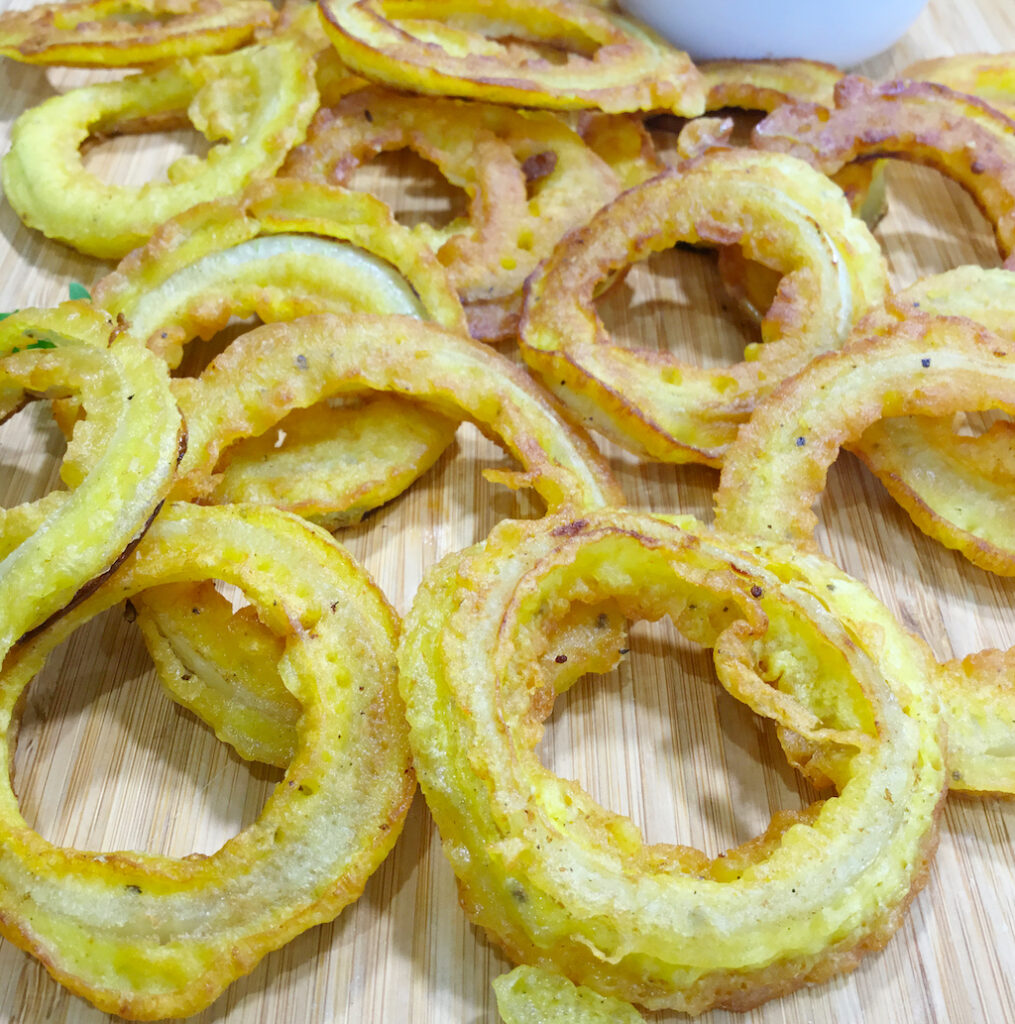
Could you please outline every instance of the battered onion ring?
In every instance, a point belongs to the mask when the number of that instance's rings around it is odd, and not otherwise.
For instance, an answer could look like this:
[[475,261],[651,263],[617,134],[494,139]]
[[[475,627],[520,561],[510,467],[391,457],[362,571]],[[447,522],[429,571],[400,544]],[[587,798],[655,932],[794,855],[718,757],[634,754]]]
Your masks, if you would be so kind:
[[520,111],[491,104],[408,96],[375,86],[351,94],[316,116],[305,143],[291,153],[281,173],[305,180],[345,184],[355,169],[381,152],[409,148],[436,165],[449,182],[465,191],[471,203],[467,217],[457,218],[441,228],[422,223],[411,229],[415,237],[436,252],[469,312],[472,335],[488,341],[510,336],[516,330],[523,282],[567,230],[582,223],[621,190],[612,170],[563,122],[550,112]]
[[[221,55],[184,60],[157,71],[75,89],[47,100],[21,115],[13,125],[10,150],[3,159],[3,191],[25,224],[86,254],[116,259],[145,242],[159,224],[196,203],[235,193],[252,181],[273,175],[290,147],[301,140],[317,103],[311,59],[292,42],[280,41]],[[79,148],[93,131],[110,134],[126,125],[135,130],[187,121],[215,144],[204,161],[187,155],[169,167],[169,182],[152,182],[140,187],[106,184],[85,170]]]
[[[1015,453],[1012,422],[999,419],[984,433],[974,437],[957,434],[950,418],[907,417],[882,420],[872,424],[849,449],[859,455],[922,531],[963,554],[973,564],[1001,575],[1015,576]],[[928,314],[967,317],[1015,344],[1015,274],[1002,270],[967,266],[922,280],[889,299],[886,314],[899,320],[916,309]]]
[[419,239],[395,221],[387,207],[375,197],[319,184],[277,179],[255,183],[240,195],[194,206],[159,227],[145,245],[130,253],[114,271],[93,285],[92,303],[127,322],[123,332],[149,347],[175,368],[181,363],[184,345],[194,338],[211,339],[234,317],[256,316],[267,322],[318,312],[361,311],[425,316],[453,330],[466,330],[465,315],[440,263]]
[[836,108],[825,112],[810,104],[779,107],[756,127],[751,141],[761,149],[791,153],[830,175],[852,160],[880,157],[895,157],[930,166],[959,183],[970,195],[992,225],[1002,258],[1007,258],[1015,245],[1015,123],[982,101],[927,82],[896,81],[877,86],[864,79],[848,75],[835,89]]
[[[161,226],[147,245],[131,254],[93,289],[93,302],[127,321],[126,333],[178,366],[185,343],[196,337],[211,338],[233,318],[255,315],[268,323],[314,312],[360,311],[422,315],[456,331],[466,331],[465,314],[441,264],[423,243],[395,221],[384,204],[370,196],[321,185],[279,180],[252,185],[240,198],[199,205]],[[458,423],[426,412],[409,402],[390,399],[337,409],[321,408],[284,419],[276,436],[252,441],[233,450],[223,472],[220,500],[270,503],[298,513],[332,530],[358,521],[365,513],[398,495],[427,470],[451,443]]]
[[[814,103],[826,108],[834,106],[834,88],[845,75],[835,66],[802,59],[779,60],[716,60],[699,65],[707,89],[706,110],[716,110],[729,107],[770,113],[782,105],[794,103]],[[843,190],[855,214],[863,219],[872,229],[887,212],[883,162],[849,163],[831,176]]]
[[[675,50],[647,28],[612,12],[565,0],[413,0],[319,0],[326,29],[344,63],[365,76],[415,93],[458,96],[521,106],[560,109],[596,108],[609,112],[663,109],[690,117],[702,113],[704,96],[699,76],[686,53]],[[562,64],[537,53],[540,45],[567,56]],[[530,46],[499,42],[506,37]]]
[[[833,65],[801,59],[771,60],[716,60],[698,65],[707,88],[706,108],[711,111],[729,108],[770,112],[787,103],[814,103],[826,108],[834,106],[834,87],[845,75]],[[746,260],[737,247],[720,249],[719,270],[724,284],[749,318],[760,323],[774,298],[779,278],[764,266]],[[872,230],[888,211],[883,161],[848,163],[831,177],[842,188],[855,215],[863,219]]]
[[[172,397],[165,365],[146,351],[123,345],[106,346],[94,343],[105,319],[79,302],[57,311],[26,310],[0,321],[0,375],[5,392],[26,390],[39,396],[76,393],[86,414],[69,443],[60,476],[69,490],[52,492],[38,501],[0,511],[0,649],[4,650],[86,593],[141,536],[169,490],[184,440],[180,414]],[[86,322],[86,340],[59,333],[64,327]]]
[[266,0],[130,0],[73,0],[69,2],[39,4],[25,11],[8,11],[0,15],[0,54],[25,63],[99,67],[127,67],[232,50],[249,41],[257,28],[269,25],[276,19],[273,6]]
[[500,442],[523,464],[523,474],[486,471],[488,477],[513,487],[532,486],[552,509],[580,509],[623,503],[624,499],[602,456],[583,432],[569,423],[549,396],[536,387],[522,370],[485,346],[433,325],[407,317],[324,314],[258,328],[240,337],[195,379],[174,380],[174,390],[188,423],[189,445],[173,495],[191,500],[218,501],[216,466],[230,445],[242,438],[262,435],[293,409],[305,408],[335,395],[373,390],[409,396],[447,416],[470,419]]
[[[699,461],[717,466],[758,397],[817,353],[842,343],[857,318],[882,302],[887,276],[878,245],[863,224],[852,216],[840,190],[797,160],[777,161],[747,150],[717,150],[621,195],[586,226],[569,234],[529,282],[521,333],[523,356],[545,383],[600,431],[639,454],[665,462]],[[727,368],[704,370],[678,363],[669,353],[623,350],[612,344],[592,304],[600,284],[626,264],[678,243],[741,245],[747,257],[783,271],[786,276],[761,332],[767,343],[748,349],[748,360]]]
[[629,1003],[599,994],[585,987],[576,986],[560,975],[538,968],[523,965],[493,980],[498,1011],[505,1024],[607,1024],[643,1024],[643,1018]]
[[[245,506],[211,509],[177,506],[165,509],[132,556],[93,597],[31,641],[8,653],[0,683],[3,733],[0,791],[0,932],[38,958],[57,980],[104,1011],[143,1020],[190,1014],[206,1006],[233,980],[252,969],[260,958],[314,924],[332,919],[357,896],[396,839],[415,790],[402,704],[395,689],[397,618],[367,574],[326,533],[276,510]],[[28,827],[19,812],[10,784],[11,735],[18,698],[49,652],[79,624],[114,603],[160,583],[213,577],[238,585],[256,607],[260,619],[285,641],[279,671],[287,688],[303,705],[296,755],[256,821],[209,856],[178,858],[129,852],[96,853],[53,846]]]
[[973,53],[920,61],[907,68],[903,74],[904,78],[934,82],[944,85],[955,91],[976,96],[1011,118],[1015,118],[1015,53],[1007,52],[997,54]]
[[[906,319],[859,339],[842,351],[821,356],[762,403],[727,454],[715,500],[717,528],[749,538],[788,542],[813,551],[816,516],[811,506],[824,487],[827,471],[842,445],[856,441],[871,423],[885,416],[920,415],[941,416],[953,411],[996,409],[1015,412],[1015,347],[974,322],[956,317],[936,317],[914,312]],[[952,788],[1015,793],[1015,689],[1008,667],[996,652],[982,652],[937,674],[948,732],[948,761]]]
[[[655,1009],[669,1007],[696,1014],[715,1005],[739,1010],[852,967],[863,953],[886,942],[925,875],[944,785],[937,704],[924,682],[930,659],[913,658],[913,643],[900,627],[853,631],[805,581],[783,582],[793,563],[758,561],[688,520],[604,510],[581,517],[501,523],[483,544],[446,559],[426,577],[409,615],[399,650],[400,686],[408,708],[414,762],[468,913],[514,960],[549,967],[594,990]],[[779,814],[764,835],[713,860],[688,847],[645,845],[633,823],[598,806],[577,784],[559,779],[541,765],[534,750],[555,696],[586,670],[602,670],[618,658],[590,658],[587,637],[566,628],[576,607],[593,623],[595,611],[656,619],[668,614],[690,639],[714,647],[717,675],[734,695],[826,751],[839,794],[802,812]],[[554,667],[565,657],[564,678]]]

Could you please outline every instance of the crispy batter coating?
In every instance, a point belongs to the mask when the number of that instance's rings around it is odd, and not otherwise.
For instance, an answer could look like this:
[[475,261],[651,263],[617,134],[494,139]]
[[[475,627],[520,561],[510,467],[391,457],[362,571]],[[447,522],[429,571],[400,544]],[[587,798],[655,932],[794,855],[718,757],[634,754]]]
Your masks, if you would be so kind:
[[494,979],[493,983],[499,1012],[505,1024],[642,1024],[643,1018],[631,1005],[610,997],[600,995],[590,989],[574,985],[562,976],[543,969],[524,965]]
[[[883,417],[926,415],[940,417],[954,412],[994,409],[1015,413],[1015,346],[970,320],[912,311],[906,319],[880,323],[869,333],[858,329],[856,340],[839,352],[826,354],[779,387],[756,411],[728,452],[715,499],[717,528],[751,539],[788,543],[813,551],[816,519],[812,506],[824,486],[827,472],[842,446],[858,440],[869,426]],[[953,788],[1015,793],[1015,683],[995,653],[985,653],[935,673],[948,727],[948,762]]]
[[9,10],[0,15],[0,55],[27,63],[98,67],[137,67],[160,61],[231,51],[249,41],[257,29],[273,24],[276,10],[265,0],[84,0],[41,4],[25,10]]
[[[852,216],[839,188],[801,162],[739,149],[719,149],[708,153],[621,195],[586,226],[570,233],[528,283],[521,337],[523,356],[551,390],[611,439],[649,458],[673,462],[700,461],[716,466],[759,397],[817,353],[842,344],[856,319],[882,302],[887,276],[879,247],[862,222]],[[708,371],[681,363],[669,354],[623,349],[612,343],[593,306],[599,287],[628,264],[680,242],[741,247],[746,255],[784,276],[762,328],[763,345],[752,346],[743,363]]]
[[520,111],[495,104],[403,95],[377,86],[353,92],[315,117],[306,142],[291,153],[280,173],[306,180],[345,184],[354,170],[381,152],[409,148],[436,166],[449,182],[465,191],[469,199],[468,214],[438,228],[424,222],[412,228],[413,235],[436,253],[469,311],[473,336],[493,341],[515,333],[524,281],[568,229],[581,224],[620,191],[620,183],[610,167],[570,128],[550,111]]
[[609,11],[564,0],[436,0],[320,0],[325,27],[344,63],[364,76],[412,92],[473,98],[520,106],[559,109],[595,108],[610,112],[660,109],[691,116],[702,113],[704,93],[699,75],[686,53],[676,50],[640,23]]
[[906,68],[903,78],[934,82],[944,85],[955,91],[976,96],[1011,118],[1015,116],[1015,53],[1009,52],[995,54],[973,53],[920,61]]
[[[230,54],[182,60],[155,71],[82,87],[51,98],[22,114],[13,125],[11,148],[2,161],[2,175],[5,194],[23,222],[89,255],[118,259],[145,242],[159,224],[197,203],[237,192],[251,182],[273,175],[290,148],[301,140],[318,102],[311,58],[293,42],[281,41],[248,47]],[[119,130],[144,131],[188,122],[214,144],[204,160],[189,155],[174,162],[168,170],[169,182],[153,181],[139,187],[106,183],[84,169],[80,147],[94,132],[114,134]]]
[[[596,991],[649,1007],[697,1013],[712,1007],[742,1009],[853,967],[862,954],[887,942],[926,871],[945,783],[936,695],[926,684],[929,656],[886,614],[874,629],[853,620],[808,581],[789,548],[755,558],[689,519],[607,511],[498,525],[483,544],[449,557],[427,575],[409,614],[399,650],[400,686],[408,707],[414,762],[468,913],[515,961],[546,967]],[[778,815],[764,835],[713,860],[694,848],[646,843],[632,822],[599,806],[575,783],[558,778],[541,765],[535,749],[555,697],[585,672],[608,670],[621,655],[600,638],[617,617],[656,619],[668,614],[686,637],[714,648],[718,679],[732,694],[809,743],[838,793],[800,813]]]
[[[60,471],[66,491],[54,491],[39,500],[0,511],[0,649],[7,650],[19,637],[57,615],[111,569],[143,532],[168,493],[185,440],[183,424],[171,394],[166,366],[148,352],[129,345],[105,345],[114,326],[108,318],[78,300],[55,310],[24,310],[0,321],[0,392],[14,399],[25,395],[77,396],[86,415],[71,437]],[[5,411],[8,416],[19,404],[12,400]]]
[[189,425],[190,443],[173,496],[217,501],[218,461],[234,441],[263,434],[288,413],[332,397],[374,390],[409,396],[447,416],[469,419],[500,443],[522,463],[523,473],[488,472],[489,477],[513,487],[532,486],[551,508],[591,508],[625,501],[602,456],[581,429],[570,423],[555,402],[518,367],[486,346],[437,326],[408,317],[324,314],[257,328],[238,339],[195,379],[174,380],[174,390]]
[[[103,1010],[137,1020],[194,1014],[215,999],[230,982],[253,969],[262,956],[313,925],[331,919],[357,897],[398,836],[415,789],[402,705],[395,687],[397,618],[367,574],[322,530],[277,510],[243,506],[204,509],[180,504],[166,509],[121,569],[86,602],[7,656],[0,682],[4,742],[0,743],[0,933],[38,958],[56,979]],[[53,647],[94,614],[148,588],[167,582],[217,578],[240,587],[285,648],[277,668],[285,687],[302,706],[298,746],[284,777],[255,822],[208,856],[177,858],[126,851],[102,853],[53,846],[28,827],[21,817],[10,785],[11,729],[20,696]]]

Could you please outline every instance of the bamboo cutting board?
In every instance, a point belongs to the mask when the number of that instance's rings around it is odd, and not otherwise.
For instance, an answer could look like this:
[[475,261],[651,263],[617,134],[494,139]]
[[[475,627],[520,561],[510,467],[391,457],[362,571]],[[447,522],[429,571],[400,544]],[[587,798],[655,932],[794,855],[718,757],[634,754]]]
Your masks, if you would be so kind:
[[[25,818],[49,840],[88,849],[138,849],[175,855],[210,851],[254,819],[281,773],[242,762],[190,715],[161,697],[139,636],[122,611],[113,611],[68,640],[30,689],[15,761],[15,784]],[[691,842],[713,855],[758,833],[775,809],[799,807],[814,796],[786,766],[773,733],[715,685],[708,653],[692,647],[667,625],[635,626],[630,659],[609,676],[583,681],[557,703],[541,748],[545,763],[564,776],[577,779],[603,804],[634,817],[649,840]],[[510,966],[464,918],[431,819],[418,797],[397,847],[356,902],[331,925],[314,929],[266,959],[195,1020],[239,1024],[270,1021],[479,1024],[498,1021],[489,981]],[[947,802],[936,861],[902,928],[883,952],[867,957],[854,974],[770,1003],[746,1015],[707,1014],[704,1022],[970,1024],[1015,1020],[1015,801],[954,795]],[[1015,643],[1015,583],[990,576],[924,538],[855,460],[842,457],[820,506],[822,548],[848,571],[866,580],[907,626],[926,638],[940,658]],[[399,611],[406,611],[424,570],[444,555],[480,539],[502,517],[539,514],[533,502],[484,481],[481,469],[506,462],[499,451],[466,426],[454,447],[415,488],[340,537],[373,574]],[[749,335],[730,310],[712,263],[702,255],[672,250],[638,266],[601,306],[608,327],[631,344],[668,345],[704,362],[733,359]],[[900,165],[890,168],[890,214],[877,230],[897,285],[964,262],[995,266],[999,260],[983,218],[963,193],[931,172]],[[916,59],[965,51],[1015,49],[1015,8],[1006,0],[933,0],[903,41],[860,69],[875,78],[891,77]],[[111,268],[25,230],[5,202],[0,205],[0,310],[59,302],[73,279],[89,286]],[[0,1022],[90,1024],[110,1019],[56,986],[37,963],[0,939]],[[62,444],[43,407],[34,405],[0,429],[0,495],[8,505],[42,493],[55,482]],[[644,465],[611,447],[609,453],[632,506],[708,517],[717,474],[703,468]],[[404,218],[448,218],[462,199],[417,160],[400,155],[370,167],[358,184],[377,186]],[[90,167],[121,181],[141,182],[195,144],[190,134],[115,140],[90,152]],[[91,75],[0,62],[0,149],[21,110]]]

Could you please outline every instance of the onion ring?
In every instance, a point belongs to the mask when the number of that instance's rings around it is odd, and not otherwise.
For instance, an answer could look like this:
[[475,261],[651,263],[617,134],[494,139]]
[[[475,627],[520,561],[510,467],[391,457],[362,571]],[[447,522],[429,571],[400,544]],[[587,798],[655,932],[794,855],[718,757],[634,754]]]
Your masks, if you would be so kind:
[[[962,554],[975,565],[1000,575],[1015,576],[1015,532],[1012,528],[1012,497],[1015,474],[1012,422],[997,420],[986,432],[974,437],[958,434],[949,418],[906,417],[874,422],[850,448],[875,473],[895,500],[904,508],[921,531]],[[901,319],[916,308],[927,314],[964,317],[976,321],[1010,343],[1015,342],[1015,275],[1008,271],[968,266],[927,278],[891,297],[886,308],[887,316]]]
[[[529,283],[521,333],[523,357],[550,387],[611,439],[646,457],[671,462],[699,461],[716,466],[758,397],[818,352],[843,342],[857,318],[882,301],[887,278],[879,247],[863,224],[852,216],[841,192],[822,175],[809,173],[802,162],[769,162],[765,154],[730,149],[714,151],[625,193],[562,242]],[[762,332],[768,343],[748,350],[754,358],[724,369],[704,370],[680,364],[666,353],[627,351],[612,345],[592,305],[599,285],[628,262],[678,243],[742,245],[747,256],[788,274],[782,301],[771,308]]]
[[[465,315],[440,263],[424,244],[394,220],[386,206],[369,195],[289,180],[271,180],[251,186],[241,197],[196,206],[160,227],[147,245],[135,251],[93,289],[93,302],[128,322],[124,333],[155,350],[174,368],[181,362],[184,344],[196,337],[211,338],[234,317],[257,316],[268,323],[314,312],[360,311],[424,316],[454,330],[466,331]],[[458,423],[420,410],[414,403],[391,399],[354,406],[309,410],[282,421],[275,437],[236,446],[222,470],[221,500],[277,504],[333,530],[358,521],[365,513],[398,495],[428,469],[451,443]]]
[[599,451],[580,429],[571,425],[551,399],[535,386],[523,371],[485,346],[426,322],[399,316],[321,314],[258,328],[242,336],[210,364],[199,378],[174,380],[174,391],[188,424],[190,441],[173,496],[200,501],[218,501],[216,466],[229,445],[242,438],[262,435],[291,410],[307,407],[335,395],[366,390],[386,391],[411,397],[447,416],[468,418],[500,441],[523,464],[523,474],[486,471],[488,477],[513,487],[532,486],[552,509],[593,507],[623,503],[623,497]]
[[[245,48],[230,54],[182,60],[157,71],[75,89],[52,98],[25,112],[16,120],[2,168],[3,186],[8,199],[25,224],[86,254],[116,259],[145,242],[159,223],[197,203],[237,192],[250,182],[273,174],[292,145],[301,141],[317,103],[311,59],[293,43],[284,41]],[[191,156],[179,159],[168,169],[169,182],[150,182],[141,188],[107,184],[85,171],[79,148],[95,128],[108,133],[129,124],[131,128],[158,127],[183,119],[184,110],[191,123],[215,145],[205,161]]]
[[920,61],[907,68],[903,74],[904,78],[938,83],[958,92],[975,96],[991,105],[1010,118],[1015,118],[1015,54],[1008,52],[999,54],[973,53]]
[[[169,490],[185,440],[180,415],[170,392],[167,370],[151,353],[131,346],[97,344],[95,338],[112,327],[104,317],[81,302],[68,303],[56,311],[26,310],[0,321],[0,373],[6,393],[25,390],[37,395],[77,393],[86,416],[72,435],[61,469],[61,477],[69,491],[55,491],[43,499],[1,512],[2,556],[0,563],[0,647],[5,649],[86,594],[141,536]],[[84,323],[85,340],[61,332]]]
[[375,86],[351,94],[316,116],[305,143],[291,153],[281,173],[305,180],[345,184],[355,169],[382,151],[409,148],[436,165],[444,176],[470,196],[469,215],[438,228],[422,222],[411,232],[436,253],[470,312],[470,328],[474,336],[490,341],[509,336],[517,326],[523,282],[567,230],[582,223],[620,191],[619,181],[607,165],[563,122],[550,112],[519,111],[493,104],[408,96]]
[[171,580],[219,578],[243,588],[264,622],[286,642],[279,669],[286,686],[303,705],[297,753],[257,820],[208,857],[175,858],[129,852],[95,853],[52,846],[27,826],[19,812],[10,785],[10,743],[2,743],[0,875],[0,932],[41,960],[56,979],[103,1010],[142,1020],[196,1013],[267,953],[316,923],[332,919],[357,896],[398,835],[414,791],[402,706],[395,688],[396,615],[363,570],[326,533],[274,509],[246,507],[203,509],[185,505],[167,508],[117,574],[87,602],[6,657],[0,688],[4,738],[8,738],[17,700],[56,643],[97,612],[147,588]]
[[[812,505],[824,487],[827,471],[842,445],[856,441],[870,424],[885,416],[934,415],[996,408],[1015,412],[1015,347],[970,320],[916,313],[855,340],[844,350],[819,357],[762,403],[727,454],[715,500],[717,528],[745,537],[792,544],[815,551],[814,530],[817,520]],[[1015,687],[997,682],[1004,673],[996,652],[983,652],[963,662],[950,662],[937,676],[948,729],[948,762],[952,788],[1015,793]]]
[[894,157],[930,166],[963,186],[992,225],[1002,259],[1011,254],[1015,243],[1015,123],[979,99],[951,91],[944,86],[926,82],[896,81],[876,86],[861,77],[847,76],[835,87],[836,108],[822,112],[812,103],[779,107],[755,128],[751,142],[761,149],[791,153],[831,175],[851,160]]
[[[689,520],[606,510],[581,517],[500,523],[483,544],[446,559],[427,576],[408,617],[399,650],[400,686],[407,705],[414,762],[468,913],[516,961],[547,967],[599,992],[646,1006],[697,1013],[714,1006],[741,1009],[852,967],[863,953],[886,942],[925,875],[945,783],[937,703],[924,681],[931,659],[911,657],[914,643],[900,627],[854,631],[803,582],[782,582],[790,567],[755,559]],[[779,814],[764,835],[714,860],[688,847],[646,846],[633,823],[598,806],[576,783],[562,781],[540,765],[534,750],[556,695],[588,669],[600,671],[616,662],[618,651],[591,653],[595,641],[566,627],[577,605],[586,623],[617,614],[655,619],[667,614],[690,639],[714,647],[718,678],[736,697],[823,749],[839,795],[796,814]],[[564,657],[565,678],[555,669]]]
[[[414,93],[457,96],[519,106],[564,109],[596,108],[609,112],[663,109],[692,117],[702,112],[703,92],[698,74],[686,53],[678,52],[641,24],[583,3],[529,0],[415,0],[410,4],[389,0],[319,0],[326,29],[344,63],[364,76]],[[531,47],[515,48],[497,41],[506,37],[567,54],[563,65],[547,59]]]
[[257,29],[271,24],[275,19],[274,7],[266,0],[128,0],[73,0],[61,3],[43,3],[24,11],[8,11],[0,15],[0,55],[26,63],[67,65],[85,67],[134,67],[161,61],[230,51],[249,41]]

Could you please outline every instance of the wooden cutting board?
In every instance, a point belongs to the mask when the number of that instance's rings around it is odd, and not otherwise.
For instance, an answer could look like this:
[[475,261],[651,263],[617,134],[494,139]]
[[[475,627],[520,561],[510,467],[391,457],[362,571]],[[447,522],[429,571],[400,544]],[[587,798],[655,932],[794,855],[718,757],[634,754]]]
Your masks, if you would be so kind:
[[[254,818],[281,773],[242,762],[187,713],[161,697],[139,636],[121,611],[113,611],[72,637],[30,689],[15,762],[17,790],[26,819],[52,842],[92,849],[139,849],[176,855],[211,851]],[[662,624],[634,628],[631,657],[615,674],[582,682],[558,702],[541,749],[545,762],[563,776],[579,779],[601,803],[632,816],[651,841],[681,841],[715,854],[760,832],[775,809],[798,807],[813,795],[786,766],[772,732],[716,686],[709,657]],[[454,882],[423,801],[417,798],[400,841],[359,900],[331,925],[314,929],[266,959],[195,1020],[249,1024],[270,1021],[479,1024],[498,1020],[489,981],[510,966],[465,919],[457,904]],[[978,1024],[1015,1020],[1015,801],[951,795],[942,820],[940,847],[928,880],[896,937],[851,975],[776,1001],[743,1016],[713,1012],[702,1020],[831,1024],[853,1022]],[[940,658],[1015,643],[1014,583],[989,576],[924,538],[854,459],[841,458],[820,507],[822,548],[847,570],[866,580],[908,627],[927,638]],[[457,444],[415,488],[340,537],[375,576],[398,610],[406,611],[423,572],[443,555],[480,539],[501,517],[539,514],[533,502],[484,481],[481,470],[506,459],[472,428],[461,428]],[[702,361],[733,359],[749,335],[733,316],[709,257],[673,250],[637,267],[603,304],[603,319],[628,343],[674,346]],[[878,229],[896,285],[963,263],[999,263],[986,223],[965,194],[933,173],[899,164],[890,170],[890,213]],[[891,77],[916,59],[965,51],[1015,49],[1015,8],[1006,0],[933,0],[903,41],[860,69],[875,78]],[[0,203],[0,310],[60,302],[72,280],[91,285],[112,266],[83,257],[24,228],[6,203]],[[37,963],[0,939],[0,1021],[88,1024],[110,1019],[55,985]],[[53,484],[62,445],[44,407],[34,406],[0,429],[0,494],[8,505],[42,493]],[[615,469],[633,506],[709,517],[716,472],[700,468],[647,465],[609,447]],[[417,160],[399,155],[365,171],[359,184],[376,186],[404,217],[446,218],[461,198]],[[159,138],[117,140],[92,150],[89,166],[120,181],[142,182],[195,143],[185,132]],[[21,110],[92,75],[0,62],[0,146]]]

